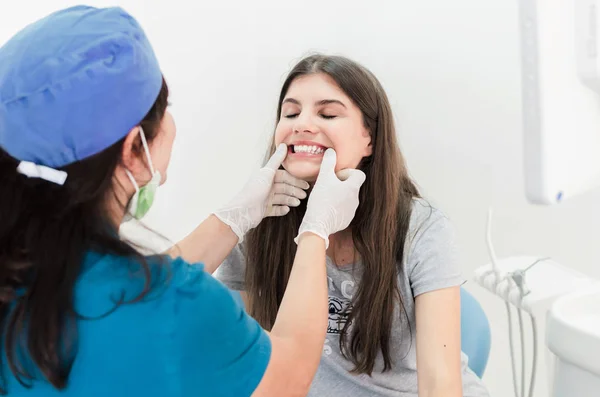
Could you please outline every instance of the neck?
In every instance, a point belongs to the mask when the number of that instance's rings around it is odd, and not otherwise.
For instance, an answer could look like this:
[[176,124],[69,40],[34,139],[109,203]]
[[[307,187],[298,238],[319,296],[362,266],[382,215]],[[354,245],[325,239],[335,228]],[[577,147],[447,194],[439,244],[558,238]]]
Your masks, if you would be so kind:
[[107,198],[107,209],[110,215],[111,220],[118,230],[123,221],[129,201],[133,195],[135,191],[132,186],[128,191],[127,187],[120,180],[115,178],[112,190]]
[[356,249],[355,249],[352,237],[352,230],[348,228],[340,232],[333,234],[330,238],[330,243],[327,254],[337,266],[344,266],[352,264],[356,261],[357,257]]

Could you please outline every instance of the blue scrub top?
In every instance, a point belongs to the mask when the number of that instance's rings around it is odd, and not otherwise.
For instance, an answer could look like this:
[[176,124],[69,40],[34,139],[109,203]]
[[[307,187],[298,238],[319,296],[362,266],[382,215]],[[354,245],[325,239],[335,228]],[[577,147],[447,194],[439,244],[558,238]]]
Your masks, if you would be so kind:
[[267,334],[244,310],[226,287],[203,270],[203,265],[190,265],[180,259],[164,259],[163,265],[156,259],[151,260],[153,291],[141,302],[122,305],[112,312],[115,300],[135,298],[144,287],[144,279],[141,267],[130,259],[93,253],[87,256],[75,293],[75,306],[78,313],[91,318],[78,320],[78,350],[66,389],[59,393],[39,377],[30,390],[19,384],[5,364],[3,370],[7,380],[9,396],[84,396],[88,397],[175,396],[250,396],[260,382],[270,359],[271,345]]

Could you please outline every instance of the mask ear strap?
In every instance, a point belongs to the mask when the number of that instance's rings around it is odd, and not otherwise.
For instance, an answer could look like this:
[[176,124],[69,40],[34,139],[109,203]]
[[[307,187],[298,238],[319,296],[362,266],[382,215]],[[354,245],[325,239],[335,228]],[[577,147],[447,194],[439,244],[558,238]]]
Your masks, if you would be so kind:
[[140,135],[144,149],[150,168],[152,175],[156,174],[155,173],[155,172],[150,154],[149,148],[145,135],[143,128],[139,126],[140,131]]
[[136,194],[140,190],[138,185],[135,179],[129,170],[125,169],[125,172],[128,177],[130,180],[136,191]]

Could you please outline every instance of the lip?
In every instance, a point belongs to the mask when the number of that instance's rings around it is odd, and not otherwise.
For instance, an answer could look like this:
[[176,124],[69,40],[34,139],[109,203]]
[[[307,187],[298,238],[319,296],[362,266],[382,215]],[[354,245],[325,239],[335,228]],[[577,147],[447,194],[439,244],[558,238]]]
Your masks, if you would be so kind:
[[288,157],[295,158],[299,158],[308,159],[312,158],[319,159],[323,157],[324,153],[315,154],[302,152],[303,153],[296,153],[292,151],[292,146],[298,145],[315,146],[322,147],[324,151],[330,148],[317,142],[311,141],[299,141],[288,144]]
[[298,142],[293,142],[288,145],[288,146],[301,145],[313,146],[317,146],[321,147],[325,149],[329,148],[329,147],[314,141],[296,141]]

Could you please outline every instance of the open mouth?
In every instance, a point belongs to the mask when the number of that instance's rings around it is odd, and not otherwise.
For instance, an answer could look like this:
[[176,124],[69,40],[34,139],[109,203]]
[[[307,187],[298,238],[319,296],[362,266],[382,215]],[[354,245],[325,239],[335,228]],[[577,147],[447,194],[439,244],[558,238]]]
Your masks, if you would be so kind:
[[327,148],[320,145],[305,145],[299,144],[301,145],[290,145],[289,148],[290,153],[296,154],[315,155],[322,155],[325,151]]

